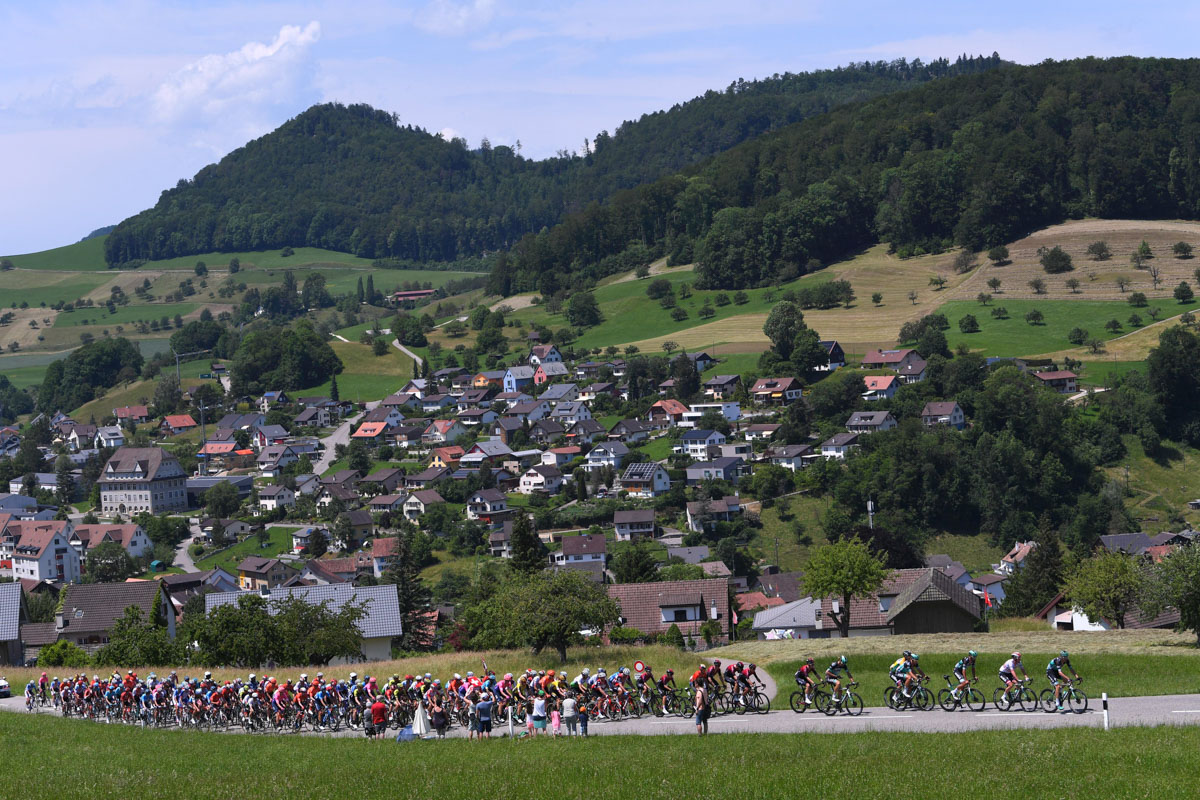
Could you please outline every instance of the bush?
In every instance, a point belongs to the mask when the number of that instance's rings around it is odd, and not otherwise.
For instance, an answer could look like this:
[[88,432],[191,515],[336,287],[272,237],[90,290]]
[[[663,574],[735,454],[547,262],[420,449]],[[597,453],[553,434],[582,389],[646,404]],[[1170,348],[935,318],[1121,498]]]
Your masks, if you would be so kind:
[[646,636],[643,632],[633,627],[619,626],[615,626],[609,630],[609,638],[611,643],[618,644],[632,645],[644,640]]
[[85,651],[69,641],[65,640],[60,640],[40,650],[38,657],[38,665],[42,667],[49,666],[61,666],[77,668],[87,667],[91,664],[91,660]]
[[1041,258],[1040,262],[1046,272],[1052,274],[1056,274],[1066,272],[1073,270],[1073,263],[1070,255],[1064,251],[1061,247],[1057,246],[1043,252]]
[[662,639],[663,643],[677,648],[681,650],[685,649],[685,642],[681,631],[677,624],[672,623],[667,632],[662,635]]

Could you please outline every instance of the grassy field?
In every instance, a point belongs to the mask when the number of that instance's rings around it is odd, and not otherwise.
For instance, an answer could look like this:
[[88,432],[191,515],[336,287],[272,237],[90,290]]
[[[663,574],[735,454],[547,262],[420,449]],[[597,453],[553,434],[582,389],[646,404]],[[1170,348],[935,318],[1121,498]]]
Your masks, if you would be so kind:
[[97,237],[81,242],[34,253],[10,256],[16,268],[33,269],[87,271],[99,270],[104,271],[108,269],[104,256],[104,242],[107,237]]
[[1123,437],[1128,453],[1122,465],[1108,469],[1108,477],[1129,488],[1126,505],[1138,521],[1141,529],[1150,533],[1180,529],[1179,517],[1185,520],[1187,528],[1200,524],[1200,512],[1189,509],[1186,503],[1200,497],[1200,451],[1185,445],[1166,442],[1155,457],[1148,457],[1136,436],[1128,435]]
[[217,554],[201,558],[196,561],[198,570],[206,570],[220,567],[236,577],[237,573],[236,567],[245,558],[250,556],[273,557],[289,551],[293,545],[291,535],[295,528],[269,527],[267,531],[268,535],[267,547],[261,547],[257,535],[251,535],[237,544]]
[[[732,734],[710,737],[666,736],[647,746],[644,740],[605,735],[601,725],[588,740],[540,739],[516,745],[501,741],[478,743],[460,740],[402,746],[356,738],[304,740],[302,758],[297,758],[297,742],[287,737],[256,737],[252,746],[238,747],[226,734],[141,730],[125,726],[101,726],[59,717],[0,714],[0,729],[11,762],[24,764],[23,779],[40,784],[54,781],[56,797],[136,796],[147,793],[164,800],[196,797],[241,798],[252,775],[256,796],[267,798],[325,798],[407,796],[419,797],[596,798],[599,781],[605,798],[649,800],[748,794],[757,797],[817,797],[894,798],[901,792],[922,797],[961,796],[968,771],[971,794],[984,797],[1121,798],[1190,796],[1200,759],[1200,728],[1190,727],[1165,732],[1149,728],[1035,730],[929,734],[862,732],[833,736],[822,734]],[[812,753],[818,761],[807,768],[793,768],[798,753]],[[182,736],[187,736],[187,757],[178,752]],[[888,753],[888,768],[880,769],[880,754]]]
[[109,313],[103,306],[77,310],[71,313],[59,313],[55,320],[55,328],[73,327],[106,328],[110,329],[119,324],[129,327],[140,321],[150,322],[154,320],[161,320],[164,316],[173,323],[174,316],[178,314],[185,317],[199,310],[205,304],[197,302],[177,303],[133,304],[115,307],[115,313]]
[[[769,563],[778,565],[782,571],[793,571],[801,569],[807,561],[812,547],[827,543],[822,526],[823,515],[830,507],[832,502],[825,498],[817,498],[799,495],[780,499],[786,506],[786,510],[779,506],[763,509],[760,513],[762,528],[756,531],[750,543],[751,549]],[[796,531],[796,525],[802,526],[805,534],[811,537],[813,543],[806,545],[799,542]]]
[[[961,344],[988,356],[1027,356],[1072,346],[1066,337],[1073,328],[1080,327],[1088,331],[1091,336],[1105,341],[1137,330],[1127,322],[1134,311],[1147,323],[1151,321],[1146,308],[1134,308],[1126,302],[1114,301],[1009,299],[1005,298],[985,307],[971,301],[951,301],[942,306],[938,312],[945,314],[951,326],[945,335],[952,350]],[[1159,308],[1163,317],[1181,313],[1193,306],[1181,306],[1173,300],[1149,300],[1150,307]],[[958,321],[967,314],[974,315],[980,326],[979,333],[963,334],[958,327]],[[1044,322],[1036,325],[1026,322],[1025,315],[1035,308],[1044,315]],[[1009,318],[1001,320],[992,318],[991,309],[1001,306],[1007,309]],[[1105,330],[1105,324],[1113,319],[1119,320],[1122,327],[1115,333]]]
[[992,564],[998,563],[1005,553],[1004,549],[992,546],[984,534],[969,535],[941,534],[930,539],[926,544],[925,551],[929,554],[945,554],[962,563],[967,570],[973,573],[990,571]]
[[[337,376],[340,398],[357,402],[381,399],[396,391],[412,377],[413,360],[391,346],[385,356],[375,356],[370,347],[352,342],[331,341],[330,345],[343,363],[345,371]],[[303,394],[327,396],[330,389],[330,381],[321,385],[300,390]]]
[[16,387],[23,388],[42,385],[47,366],[36,366],[6,367],[0,359],[0,372],[8,378]]

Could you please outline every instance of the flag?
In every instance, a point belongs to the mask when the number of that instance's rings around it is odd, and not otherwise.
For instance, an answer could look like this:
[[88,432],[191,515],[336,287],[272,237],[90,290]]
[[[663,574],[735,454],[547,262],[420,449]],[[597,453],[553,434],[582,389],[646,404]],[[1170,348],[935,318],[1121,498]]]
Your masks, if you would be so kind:
[[732,620],[735,626],[739,621],[736,609],[732,609]]
[[984,596],[985,604],[989,609],[993,605],[989,594],[987,590],[985,589]]

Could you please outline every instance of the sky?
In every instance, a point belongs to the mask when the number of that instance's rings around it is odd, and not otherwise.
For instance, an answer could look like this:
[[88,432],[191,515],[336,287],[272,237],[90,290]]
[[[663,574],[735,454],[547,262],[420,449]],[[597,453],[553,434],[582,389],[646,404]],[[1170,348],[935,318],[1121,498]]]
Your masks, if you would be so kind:
[[489,0],[206,2],[0,0],[0,253],[24,253],[67,244],[154,204],[162,191],[318,102],[364,102],[399,115],[401,121],[477,143],[518,144],[527,158],[579,150],[598,132],[736,81],[867,60],[988,54],[1025,64],[1091,55],[1192,56],[1199,6],[1187,3],[1073,2],[829,2],[825,0],[609,0],[605,2]]

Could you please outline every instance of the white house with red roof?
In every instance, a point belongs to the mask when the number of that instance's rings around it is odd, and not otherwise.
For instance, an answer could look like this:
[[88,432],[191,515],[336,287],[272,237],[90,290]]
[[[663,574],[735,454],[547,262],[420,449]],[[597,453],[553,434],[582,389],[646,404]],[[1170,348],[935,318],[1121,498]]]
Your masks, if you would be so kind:
[[923,360],[918,352],[912,349],[898,349],[894,350],[871,350],[866,353],[861,362],[862,369],[879,369],[884,368],[899,371],[917,361]]
[[864,400],[873,401],[891,399],[899,387],[899,378],[894,375],[873,375],[864,377],[865,391],[862,396]]
[[79,581],[81,572],[80,556],[70,542],[72,527],[70,521],[48,520],[9,522],[4,531],[6,543],[11,545],[12,559],[11,577],[19,579],[67,583]]

